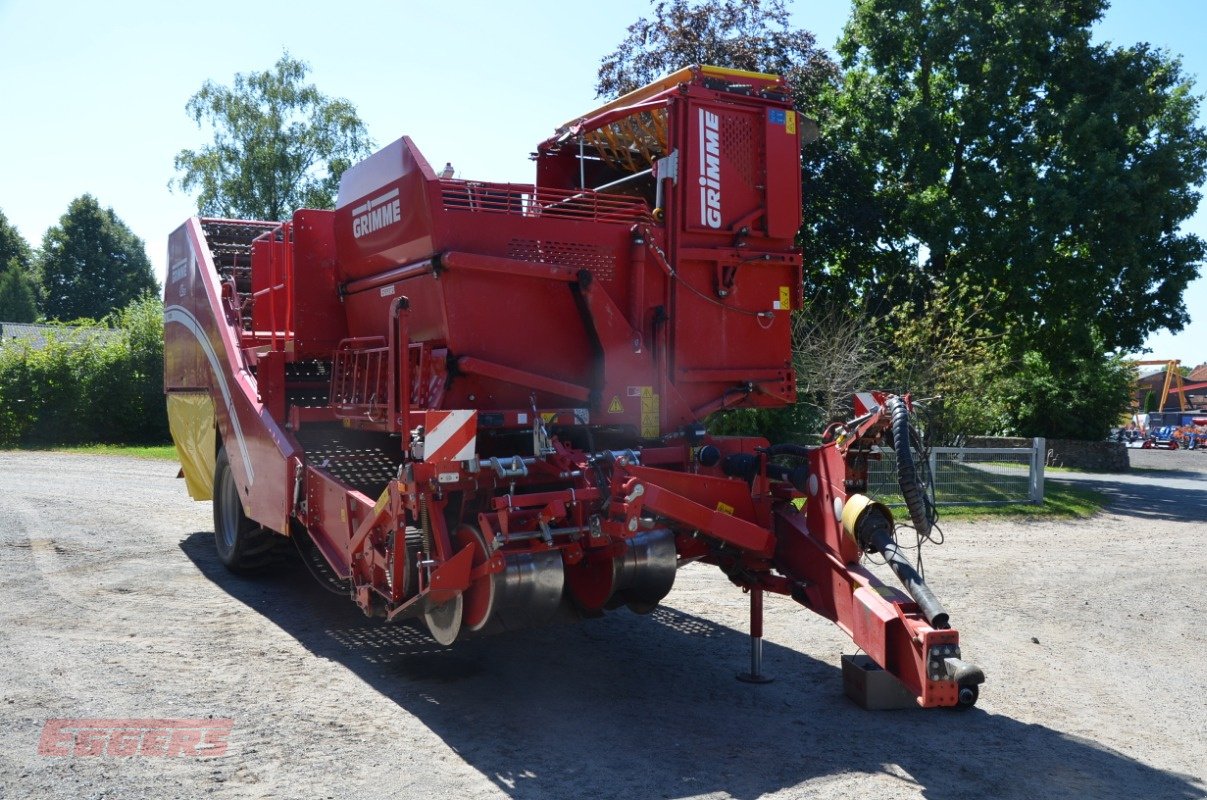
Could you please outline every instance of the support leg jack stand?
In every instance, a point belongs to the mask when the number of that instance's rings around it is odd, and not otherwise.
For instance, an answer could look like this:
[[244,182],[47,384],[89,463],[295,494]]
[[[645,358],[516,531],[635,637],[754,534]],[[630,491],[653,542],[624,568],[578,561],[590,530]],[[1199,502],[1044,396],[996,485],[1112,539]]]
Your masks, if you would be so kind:
[[738,680],[748,683],[763,684],[772,682],[774,678],[763,674],[761,670],[762,662],[763,626],[763,591],[761,587],[755,587],[750,590],[750,632],[751,642],[750,671],[741,673],[736,676]]

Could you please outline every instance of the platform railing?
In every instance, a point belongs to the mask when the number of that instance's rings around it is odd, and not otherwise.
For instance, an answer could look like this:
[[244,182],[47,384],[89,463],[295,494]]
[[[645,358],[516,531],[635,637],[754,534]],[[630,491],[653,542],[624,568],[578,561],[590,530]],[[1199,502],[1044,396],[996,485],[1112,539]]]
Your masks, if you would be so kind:
[[334,354],[331,381],[330,402],[339,417],[380,421],[385,419],[389,393],[389,364],[390,348],[385,336],[347,338],[342,340]]
[[412,348],[409,339],[409,303],[406,297],[398,297],[391,306],[389,332],[387,336],[352,337],[341,341],[333,356],[329,402],[338,418],[361,421],[391,432],[406,431],[409,427],[409,414],[411,403]]
[[[251,312],[254,321],[256,307],[262,303],[267,303],[269,327],[267,331],[252,331],[258,345],[268,344],[273,351],[284,351],[293,337],[293,311],[294,307],[293,286],[293,237],[292,224],[287,222],[257,237],[254,243],[264,242],[268,244],[267,255],[269,277],[267,287],[251,292]],[[278,305],[284,307],[278,318]],[[262,341],[267,333],[267,342]]]
[[556,189],[525,184],[496,183],[456,180],[440,180],[443,210],[509,214],[527,217],[553,217],[609,223],[630,223],[651,218],[647,204],[642,198],[584,190]]

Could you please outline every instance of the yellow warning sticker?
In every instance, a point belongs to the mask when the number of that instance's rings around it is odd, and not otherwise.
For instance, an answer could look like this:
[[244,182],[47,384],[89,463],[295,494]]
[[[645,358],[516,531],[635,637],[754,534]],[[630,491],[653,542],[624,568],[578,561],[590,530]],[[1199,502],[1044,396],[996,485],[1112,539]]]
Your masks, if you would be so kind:
[[793,111],[787,111],[785,119],[785,129],[787,134],[796,134],[796,113]]
[[660,418],[659,397],[652,392],[652,387],[643,387],[643,392],[641,398],[641,436],[646,437],[656,437],[660,435]]
[[624,408],[621,402],[619,395],[615,395],[608,407],[608,413],[617,414],[624,413]]
[[557,415],[557,412],[541,412],[540,415],[543,422],[549,423],[553,422]]
[[389,501],[389,485],[383,491],[376,502],[374,508],[374,516],[379,515],[386,507]]
[[791,306],[791,291],[789,286],[779,286],[779,310],[790,310]]
[[723,502],[719,501],[716,506],[716,511],[726,514],[731,515],[733,514],[735,510],[734,507],[727,504]]

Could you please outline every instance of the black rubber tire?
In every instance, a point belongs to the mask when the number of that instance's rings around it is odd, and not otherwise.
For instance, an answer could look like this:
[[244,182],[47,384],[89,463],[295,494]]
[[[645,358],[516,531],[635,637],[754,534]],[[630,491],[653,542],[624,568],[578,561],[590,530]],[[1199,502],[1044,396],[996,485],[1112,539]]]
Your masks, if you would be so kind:
[[911,428],[908,409],[904,401],[896,395],[889,397],[886,402],[886,410],[890,413],[893,444],[897,462],[898,481],[912,523],[918,533],[923,536],[928,535],[931,527],[924,497],[924,488],[918,479],[912,452],[910,448],[911,438]]
[[953,706],[954,710],[965,711],[974,707],[979,697],[979,687],[975,684],[967,684],[959,687],[959,693],[957,705]]
[[219,449],[216,461],[213,494],[213,516],[216,549],[219,559],[228,570],[238,574],[247,574],[261,571],[276,562],[278,545],[283,539],[247,517],[244,511],[237,485],[230,467],[227,453],[224,447]]

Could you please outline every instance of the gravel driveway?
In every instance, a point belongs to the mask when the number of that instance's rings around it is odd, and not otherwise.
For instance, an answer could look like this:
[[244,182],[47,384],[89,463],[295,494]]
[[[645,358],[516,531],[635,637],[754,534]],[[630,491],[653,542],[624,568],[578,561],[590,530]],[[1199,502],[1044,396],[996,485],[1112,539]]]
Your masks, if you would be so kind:
[[[842,697],[839,658],[854,649],[842,632],[786,599],[768,598],[765,666],[776,682],[756,687],[732,679],[746,665],[745,598],[714,569],[687,567],[663,607],[645,618],[625,612],[581,624],[478,640],[445,652],[414,629],[365,620],[349,601],[326,592],[299,566],[253,581],[224,572],[214,554],[209,506],[190,501],[172,463],[110,457],[4,452],[0,457],[0,793],[2,798],[386,798],[800,798],[1203,798],[1207,792],[1207,547],[1207,475],[1048,476],[1060,480],[1094,480],[1114,497],[1111,512],[1082,522],[946,523],[947,543],[926,552],[927,575],[961,631],[965,656],[981,664],[989,678],[973,711],[865,712]],[[39,755],[46,720],[61,718],[230,720],[229,746],[222,755]]]

